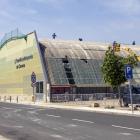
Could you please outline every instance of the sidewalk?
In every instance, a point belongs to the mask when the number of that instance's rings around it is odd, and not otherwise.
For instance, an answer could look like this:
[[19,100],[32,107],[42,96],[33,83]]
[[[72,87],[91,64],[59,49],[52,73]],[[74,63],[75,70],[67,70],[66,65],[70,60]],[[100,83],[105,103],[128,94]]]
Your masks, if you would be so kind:
[[[99,107],[94,108],[82,105],[73,104],[69,104],[55,103],[47,103],[35,102],[35,104],[32,102],[19,101],[19,103],[15,102],[17,101],[12,101],[11,103],[22,104],[27,105],[42,106],[48,108],[52,108],[67,109],[73,110],[86,111],[94,112],[105,113],[115,114],[122,115],[126,115],[135,116],[139,116],[140,118],[140,110],[135,110],[133,114],[132,111],[125,110],[113,109],[107,109]],[[6,101],[6,103],[10,103],[9,101]],[[0,101],[0,102],[4,102],[5,101]]]

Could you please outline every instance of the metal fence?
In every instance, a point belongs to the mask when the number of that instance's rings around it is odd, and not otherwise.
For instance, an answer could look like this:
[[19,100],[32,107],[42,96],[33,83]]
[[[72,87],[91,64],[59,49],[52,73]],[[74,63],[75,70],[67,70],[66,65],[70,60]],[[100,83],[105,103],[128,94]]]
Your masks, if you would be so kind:
[[52,94],[52,102],[62,102],[77,101],[90,101],[101,100],[114,99],[118,99],[119,97],[119,95],[118,94],[114,94],[102,93],[101,94],[99,93],[97,94]]
[[10,32],[5,34],[5,35],[0,42],[0,49],[9,41],[22,38],[26,38],[26,35],[22,34],[18,29],[16,29]]
[[[83,104],[97,103],[100,103],[102,105],[113,105],[118,106],[119,104],[119,94],[105,93],[99,93],[95,94],[52,94],[52,102],[66,102],[70,103]],[[122,97],[124,105],[127,104],[131,104],[130,97],[130,95],[122,95]],[[140,95],[132,95],[133,103],[134,104],[140,104]]]

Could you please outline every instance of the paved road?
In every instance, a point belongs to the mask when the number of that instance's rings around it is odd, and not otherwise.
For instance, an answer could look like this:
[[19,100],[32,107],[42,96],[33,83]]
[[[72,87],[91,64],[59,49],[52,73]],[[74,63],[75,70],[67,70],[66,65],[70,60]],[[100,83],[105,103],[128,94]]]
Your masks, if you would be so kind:
[[104,114],[100,113],[79,111],[65,110],[54,108],[39,107],[35,106],[27,105],[4,103],[0,102],[0,135],[1,135],[9,139],[18,140],[75,140],[140,140],[140,117],[124,116],[120,115]]

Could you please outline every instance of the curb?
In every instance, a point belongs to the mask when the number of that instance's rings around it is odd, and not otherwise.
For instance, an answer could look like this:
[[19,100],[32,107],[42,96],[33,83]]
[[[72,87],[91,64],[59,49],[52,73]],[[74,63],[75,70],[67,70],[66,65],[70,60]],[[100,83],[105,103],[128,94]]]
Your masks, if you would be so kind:
[[[77,108],[67,106],[63,107],[57,106],[58,107],[49,105],[48,106],[44,106],[42,107],[50,108],[54,108],[68,110],[75,110],[79,111],[92,112],[100,113],[111,114],[120,115],[133,116],[140,117],[140,115],[138,114],[125,113],[115,112],[104,111],[96,110],[89,110]],[[41,106],[40,104],[39,106]]]
[[92,110],[84,109],[72,106],[63,106],[55,105],[55,106],[51,104],[42,104],[44,103],[41,104],[37,103],[39,104],[29,103],[23,103],[9,102],[0,101],[0,102],[7,103],[19,104],[24,105],[28,105],[42,107],[50,108],[54,108],[66,110],[75,110],[80,111],[91,112],[102,113],[107,114],[122,115],[131,116],[140,117],[140,114],[136,114],[126,113],[116,112],[112,112],[104,110],[105,111],[97,110]]

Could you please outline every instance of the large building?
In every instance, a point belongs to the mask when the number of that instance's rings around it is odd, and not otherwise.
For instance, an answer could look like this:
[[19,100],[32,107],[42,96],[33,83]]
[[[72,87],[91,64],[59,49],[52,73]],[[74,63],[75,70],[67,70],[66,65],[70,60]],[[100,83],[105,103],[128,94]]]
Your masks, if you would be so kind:
[[[47,102],[52,101],[52,94],[80,94],[103,93],[111,93],[113,92],[109,86],[103,82],[103,76],[100,71],[100,68],[103,63],[104,56],[106,51],[111,44],[107,43],[100,43],[81,41],[74,41],[37,38],[37,35],[35,31],[28,34],[24,35],[17,29],[6,34],[0,43],[0,94],[1,98],[7,97],[11,96],[13,100],[18,96],[19,100],[26,100],[31,101],[33,93],[33,89],[31,86],[31,75],[33,71],[36,75],[36,87],[35,89],[36,101],[41,101]],[[133,74],[134,78],[131,84],[136,85],[140,84],[140,71],[139,66],[134,69]],[[139,57],[140,46],[125,45],[121,44],[121,47],[125,48],[131,48]],[[130,52],[123,50],[116,53],[122,57],[127,56]],[[121,86],[125,87],[127,83]]]

